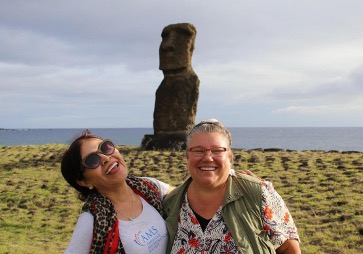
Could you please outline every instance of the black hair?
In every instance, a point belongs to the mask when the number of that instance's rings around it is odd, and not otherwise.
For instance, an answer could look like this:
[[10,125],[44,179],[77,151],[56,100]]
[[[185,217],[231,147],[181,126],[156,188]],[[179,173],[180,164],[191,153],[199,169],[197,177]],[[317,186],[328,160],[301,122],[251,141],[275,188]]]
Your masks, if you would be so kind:
[[84,186],[79,185],[76,181],[85,179],[83,175],[84,167],[81,162],[82,158],[81,157],[81,148],[83,140],[92,139],[103,139],[99,137],[92,134],[89,130],[85,130],[82,135],[75,139],[68,148],[63,155],[61,163],[61,172],[65,180],[74,188],[79,192],[78,198],[84,202],[88,195],[95,192],[95,189],[90,189]]

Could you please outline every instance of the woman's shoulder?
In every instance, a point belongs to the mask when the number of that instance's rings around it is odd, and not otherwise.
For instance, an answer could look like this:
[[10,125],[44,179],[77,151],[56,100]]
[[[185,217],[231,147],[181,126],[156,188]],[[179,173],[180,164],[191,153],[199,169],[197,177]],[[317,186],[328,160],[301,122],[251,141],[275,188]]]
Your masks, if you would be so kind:
[[259,178],[255,176],[247,175],[247,174],[236,171],[232,174],[230,174],[232,178],[233,177],[238,181],[244,181],[257,184],[262,184],[262,180]]

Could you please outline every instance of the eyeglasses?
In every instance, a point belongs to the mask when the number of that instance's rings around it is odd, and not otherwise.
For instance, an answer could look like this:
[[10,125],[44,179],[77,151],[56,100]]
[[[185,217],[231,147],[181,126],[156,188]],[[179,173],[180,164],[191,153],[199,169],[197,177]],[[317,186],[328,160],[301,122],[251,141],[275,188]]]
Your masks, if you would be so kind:
[[112,155],[115,150],[115,145],[109,140],[105,140],[100,143],[96,152],[93,152],[86,155],[82,160],[82,165],[86,167],[87,168],[92,169],[96,168],[101,164],[101,160],[99,156],[99,153],[106,155]]
[[200,147],[191,147],[193,148],[189,148],[189,152],[195,157],[204,157],[209,150],[211,154],[211,156],[217,157],[221,157],[223,154],[223,153],[227,151],[227,148],[221,147],[217,147],[209,149],[205,149]]

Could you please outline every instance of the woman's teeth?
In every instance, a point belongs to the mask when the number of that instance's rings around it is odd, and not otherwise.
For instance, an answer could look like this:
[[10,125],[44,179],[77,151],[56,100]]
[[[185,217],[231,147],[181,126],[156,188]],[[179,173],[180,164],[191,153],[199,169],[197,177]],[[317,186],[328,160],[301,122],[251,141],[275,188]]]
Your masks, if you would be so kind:
[[217,169],[214,167],[201,167],[200,170],[205,171],[213,171]]
[[118,162],[113,163],[108,169],[107,168],[106,175],[110,173],[112,170],[118,166]]

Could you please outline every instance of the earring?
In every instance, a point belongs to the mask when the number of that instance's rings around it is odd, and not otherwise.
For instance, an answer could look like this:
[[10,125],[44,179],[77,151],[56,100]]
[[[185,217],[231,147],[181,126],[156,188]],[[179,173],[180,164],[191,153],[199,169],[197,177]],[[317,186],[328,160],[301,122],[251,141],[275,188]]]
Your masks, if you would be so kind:
[[89,189],[91,190],[95,187],[92,186],[90,186]]

